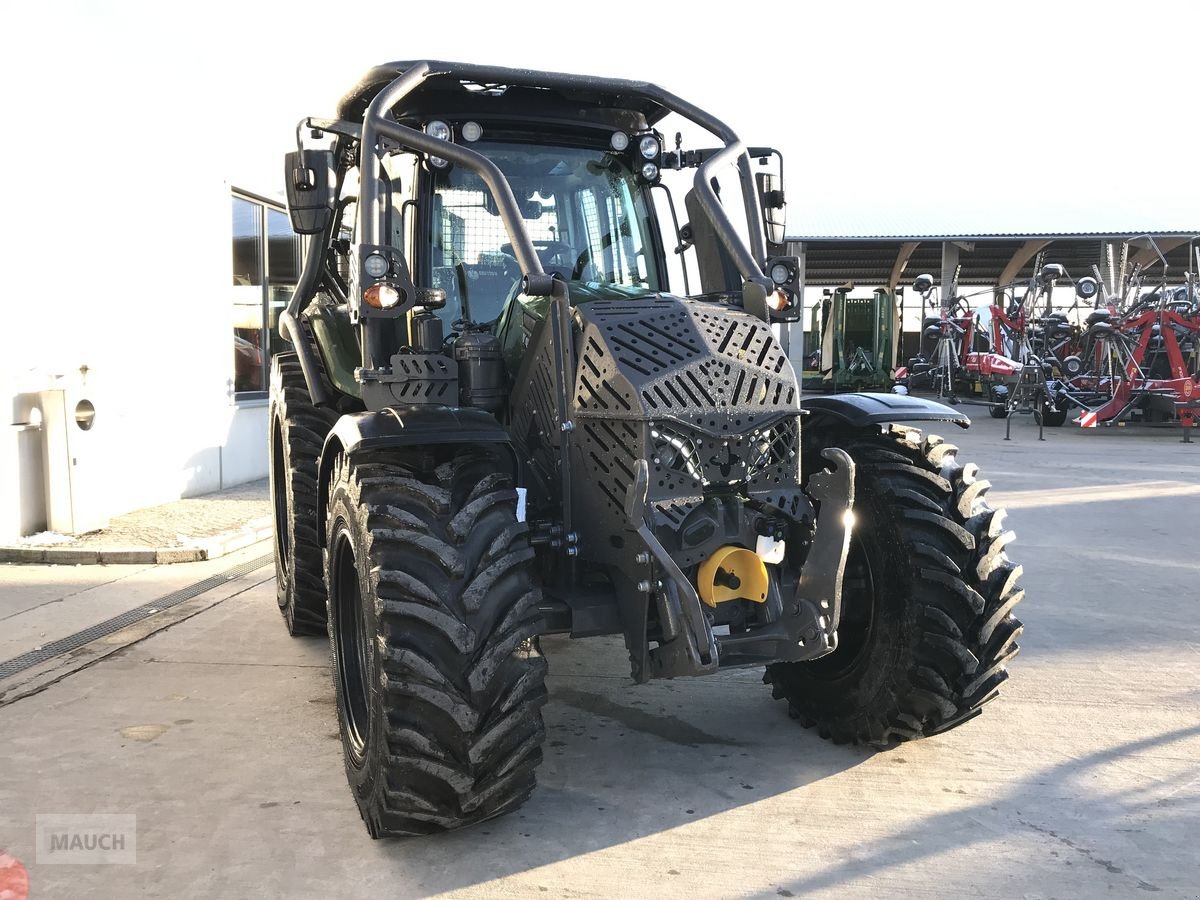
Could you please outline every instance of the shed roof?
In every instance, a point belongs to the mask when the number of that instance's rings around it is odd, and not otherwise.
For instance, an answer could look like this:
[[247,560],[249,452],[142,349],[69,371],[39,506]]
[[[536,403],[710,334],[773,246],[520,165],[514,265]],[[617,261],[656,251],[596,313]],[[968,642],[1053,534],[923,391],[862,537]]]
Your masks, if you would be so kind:
[[[1194,266],[1194,247],[1200,246],[1200,228],[1195,232],[1124,233],[909,235],[854,237],[800,236],[788,239],[794,252],[805,251],[805,284],[818,286],[839,285],[849,281],[862,285],[886,285],[907,244],[914,244],[897,284],[908,285],[919,273],[933,273],[937,279],[941,270],[943,242],[959,244],[960,285],[994,286],[1016,256],[1037,247],[1045,263],[1061,263],[1074,278],[1090,274],[1093,265],[1102,266],[1104,243],[1130,242],[1130,259],[1139,258],[1147,265],[1158,260],[1150,239],[1162,250],[1168,264],[1168,277],[1179,277]],[[1015,279],[1031,277],[1037,257],[1036,253],[1016,269]]]

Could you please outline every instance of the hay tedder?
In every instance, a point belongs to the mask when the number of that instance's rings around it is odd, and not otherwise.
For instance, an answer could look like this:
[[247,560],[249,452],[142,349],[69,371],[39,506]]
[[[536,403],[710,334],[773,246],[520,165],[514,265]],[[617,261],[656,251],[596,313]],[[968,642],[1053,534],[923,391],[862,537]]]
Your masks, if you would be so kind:
[[[1169,286],[1164,273],[1156,287],[1144,291],[1145,274],[1136,265],[1126,278],[1120,296],[1102,292],[1102,302],[1087,316],[1076,353],[1067,358],[1065,397],[1082,412],[1075,421],[1085,427],[1115,424],[1130,420],[1159,424],[1176,418],[1186,427],[1194,427],[1196,415],[1193,403],[1200,394],[1200,366],[1197,359],[1200,346],[1200,290],[1196,270],[1185,274],[1183,285]],[[1193,255],[1194,269],[1200,269],[1200,248]]]
[[[999,288],[984,324],[952,283],[940,316],[925,320],[924,337],[930,352],[908,362],[906,387],[923,378],[940,398],[956,404],[962,395],[978,397],[998,419],[1020,412],[1031,413],[1040,424],[1061,427],[1075,410],[1075,423],[1088,427],[1136,421],[1154,425],[1177,419],[1187,428],[1195,424],[1196,400],[1200,398],[1200,278],[1200,248],[1192,247],[1190,272],[1185,272],[1181,284],[1168,283],[1165,260],[1152,288],[1145,268],[1120,264],[1111,289],[1094,266],[1092,276],[1073,279],[1062,265],[1038,262],[1018,299],[1019,283]],[[1054,307],[1053,291],[1064,280],[1074,288],[1074,301],[1068,310]],[[933,290],[933,279],[925,274],[916,280],[916,286],[927,299]]]

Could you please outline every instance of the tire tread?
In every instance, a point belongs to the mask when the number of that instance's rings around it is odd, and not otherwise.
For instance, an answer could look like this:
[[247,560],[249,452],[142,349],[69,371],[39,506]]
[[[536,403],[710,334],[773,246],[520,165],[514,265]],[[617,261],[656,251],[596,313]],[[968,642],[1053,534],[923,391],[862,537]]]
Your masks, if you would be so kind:
[[835,741],[885,746],[946,731],[974,717],[1008,677],[1007,665],[1016,654],[1022,626],[1011,611],[1025,595],[1018,583],[1022,571],[1006,555],[1014,535],[1004,527],[1004,511],[991,509],[986,500],[991,484],[978,478],[977,466],[958,464],[956,447],[934,435],[923,439],[915,429],[893,428],[881,433],[844,434],[841,445],[857,461],[856,496],[885,497],[892,517],[887,525],[898,538],[901,568],[907,583],[905,642],[892,656],[891,671],[862,674],[860,682],[849,686],[814,676],[804,662],[769,665],[764,680],[771,684],[774,697],[788,700],[790,716]]

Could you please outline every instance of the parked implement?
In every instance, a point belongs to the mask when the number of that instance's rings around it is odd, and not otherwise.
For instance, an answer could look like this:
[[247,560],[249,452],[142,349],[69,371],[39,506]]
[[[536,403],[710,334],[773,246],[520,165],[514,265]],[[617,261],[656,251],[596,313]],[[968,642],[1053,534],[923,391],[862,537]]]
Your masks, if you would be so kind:
[[895,293],[883,288],[874,288],[868,296],[851,296],[854,286],[849,284],[825,292],[824,299],[812,309],[810,333],[818,342],[815,371],[805,372],[804,387],[823,391],[866,390],[886,389],[894,383],[893,373],[896,368],[900,312]]
[[[797,316],[797,260],[767,252],[783,243],[783,193],[768,150],[748,148],[718,119],[655,86],[638,82],[424,61],[376,67],[341,103],[336,119],[305,119],[285,169],[292,224],[311,237],[302,278],[280,325],[294,347],[275,367],[271,429],[281,608],[294,632],[315,628],[321,605],[310,575],[320,553],[345,768],[371,835],[420,834],[461,826],[509,811],[529,796],[541,753],[545,671],[539,634],[623,635],[636,682],[758,665],[793,715],[831,738],[882,745],[941,732],[974,716],[1004,679],[1020,628],[1010,611],[1021,596],[1001,515],[985,503],[988,486],[948,443],[894,423],[900,420],[968,421],[939,403],[889,395],[843,395],[806,402],[802,429],[797,374],[772,329]],[[664,171],[695,170],[682,226],[654,203]],[[716,149],[667,150],[659,126],[672,113],[716,137]],[[693,297],[670,293],[668,255],[693,257],[702,282]]]

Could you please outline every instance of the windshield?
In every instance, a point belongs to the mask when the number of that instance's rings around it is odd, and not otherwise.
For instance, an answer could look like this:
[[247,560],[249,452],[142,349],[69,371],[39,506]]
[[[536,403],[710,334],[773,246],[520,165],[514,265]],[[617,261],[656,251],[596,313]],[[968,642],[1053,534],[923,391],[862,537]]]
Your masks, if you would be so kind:
[[[660,290],[659,273],[649,236],[651,228],[642,190],[623,160],[604,150],[480,142],[473,147],[496,163],[509,181],[543,268],[573,282],[618,288],[614,293],[628,294],[630,287],[651,293]],[[433,286],[446,290],[447,304],[441,315],[448,322],[464,317],[481,324],[497,320],[522,274],[493,199],[479,177],[460,166],[435,173],[432,228],[429,236]]]

